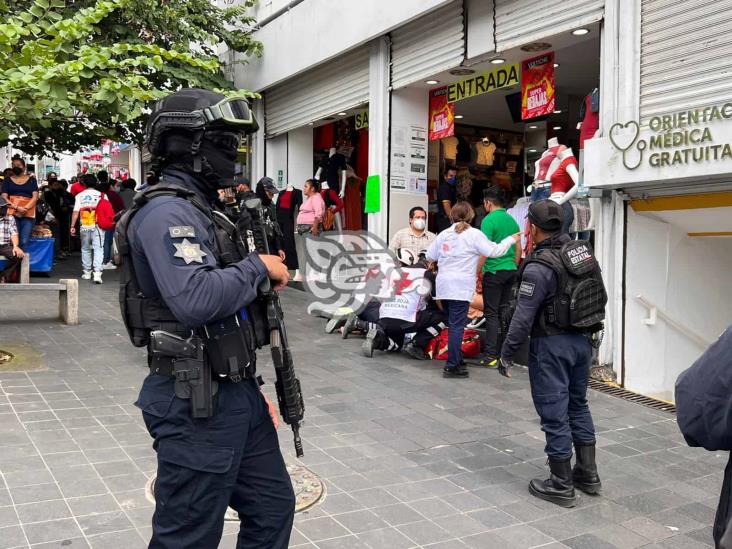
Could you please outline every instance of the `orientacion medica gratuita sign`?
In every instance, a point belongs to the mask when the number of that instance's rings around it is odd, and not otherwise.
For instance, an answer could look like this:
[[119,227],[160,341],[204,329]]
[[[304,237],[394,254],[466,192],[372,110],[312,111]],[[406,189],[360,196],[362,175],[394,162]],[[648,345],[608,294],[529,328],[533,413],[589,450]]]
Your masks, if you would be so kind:
[[605,137],[585,141],[585,184],[589,187],[613,187],[635,183],[644,183],[659,180],[688,179],[698,177],[732,173],[732,102],[651,117],[642,127],[637,121],[612,124]]

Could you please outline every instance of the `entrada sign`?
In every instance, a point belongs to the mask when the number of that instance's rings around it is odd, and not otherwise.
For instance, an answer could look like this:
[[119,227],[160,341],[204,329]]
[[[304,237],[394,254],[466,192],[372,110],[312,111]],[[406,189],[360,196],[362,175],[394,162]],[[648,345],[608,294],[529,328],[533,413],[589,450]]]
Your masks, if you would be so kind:
[[654,168],[669,167],[732,159],[732,146],[728,143],[715,143],[710,124],[717,121],[729,120],[732,116],[732,102],[722,104],[657,116],[650,119],[648,127],[653,134],[641,138],[641,128],[638,122],[632,121],[623,124],[617,123],[610,127],[608,136],[612,144],[622,155],[622,162],[626,169],[635,170],[645,163]]
[[461,81],[452,83],[447,86],[447,102],[452,103],[482,94],[493,92],[499,89],[514,86],[519,84],[519,64],[512,64],[489,71],[471,77]]

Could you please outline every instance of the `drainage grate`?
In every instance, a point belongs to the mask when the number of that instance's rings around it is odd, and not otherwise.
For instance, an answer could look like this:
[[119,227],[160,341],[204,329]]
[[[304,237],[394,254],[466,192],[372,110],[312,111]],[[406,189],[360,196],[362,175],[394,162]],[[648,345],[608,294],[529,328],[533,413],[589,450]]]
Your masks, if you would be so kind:
[[676,408],[674,404],[638,394],[616,386],[607,384],[590,378],[588,386],[597,391],[638,404],[658,410],[670,413],[676,413]]

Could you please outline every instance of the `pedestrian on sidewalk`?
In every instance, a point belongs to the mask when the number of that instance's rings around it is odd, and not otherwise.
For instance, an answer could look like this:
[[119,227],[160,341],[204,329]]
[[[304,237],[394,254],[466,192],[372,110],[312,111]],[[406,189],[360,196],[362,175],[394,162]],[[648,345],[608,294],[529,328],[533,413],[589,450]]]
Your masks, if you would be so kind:
[[452,226],[440,233],[427,251],[427,260],[437,262],[439,270],[436,279],[436,298],[447,308],[449,328],[448,349],[448,359],[442,374],[448,378],[469,376],[462,354],[462,343],[469,306],[475,293],[477,267],[480,257],[501,257],[521,238],[518,234],[505,237],[500,243],[493,243],[480,231],[470,226],[475,212],[468,202],[460,201],[453,206],[450,212]]
[[[501,374],[509,378],[513,356],[530,335],[529,374],[532,396],[546,439],[546,448],[551,474],[549,479],[533,479],[528,488],[532,495],[565,507],[573,507],[576,503],[575,486],[588,494],[598,494],[601,488],[595,460],[595,430],[586,395],[592,356],[591,334],[602,328],[607,297],[602,280],[599,266],[587,242],[571,240],[562,230],[564,216],[562,206],[545,199],[530,204],[528,215],[535,249],[522,266],[518,300],[502,349],[498,367]],[[573,444],[576,454],[576,464],[573,470],[571,463]]]
[[19,237],[20,249],[27,250],[33,227],[35,223],[36,211],[36,205],[39,199],[39,190],[38,183],[35,177],[27,172],[26,162],[21,156],[16,154],[12,160],[12,174],[4,180],[0,191],[0,195],[12,204],[9,211],[15,218]]
[[[102,170],[97,175],[99,182],[97,188],[110,202],[115,214],[119,213],[125,209],[124,203],[121,197],[114,191],[112,182],[109,179],[108,172]],[[114,233],[114,229],[103,231],[104,235],[103,246],[103,259],[102,270],[113,270],[117,268],[112,261],[112,248]]]
[[85,189],[76,195],[70,230],[72,236],[77,235],[76,223],[80,220],[80,228],[82,263],[82,279],[87,280],[93,279],[94,283],[101,284],[102,280],[103,251],[104,232],[98,227],[96,219],[96,209],[101,199],[107,200],[96,188],[98,183],[95,174],[84,174],[80,180]]
[[0,196],[0,254],[6,258],[6,265],[4,269],[0,274],[0,283],[5,283],[13,280],[16,271],[24,255],[23,251],[19,246],[19,237],[15,218],[7,213],[10,203],[4,198]]
[[299,268],[299,272],[293,279],[293,281],[302,281],[304,273],[307,278],[306,244],[305,240],[308,233],[316,238],[319,235],[325,210],[325,203],[320,193],[320,183],[313,179],[307,179],[303,186],[303,194],[306,198],[300,207],[296,222],[295,242]]
[[[481,355],[477,360],[478,365],[496,367],[502,341],[499,341],[500,321],[499,313],[509,302],[518,264],[521,256],[520,241],[501,256],[494,258],[487,258],[480,264],[478,276],[482,276],[483,315],[485,319],[485,337]],[[506,211],[505,192],[500,187],[492,186],[483,190],[484,206],[486,213],[481,224],[481,231],[491,242],[499,242],[506,237],[521,232],[518,224]]]

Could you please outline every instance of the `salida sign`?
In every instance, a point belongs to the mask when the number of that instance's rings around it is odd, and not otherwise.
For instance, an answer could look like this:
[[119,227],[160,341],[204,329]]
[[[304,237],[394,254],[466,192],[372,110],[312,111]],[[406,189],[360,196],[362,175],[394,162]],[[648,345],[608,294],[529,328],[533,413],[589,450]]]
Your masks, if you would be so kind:
[[616,123],[610,128],[609,137],[613,147],[622,153],[622,163],[627,170],[635,170],[645,164],[655,168],[680,166],[732,159],[732,146],[728,143],[716,143],[711,123],[732,119],[732,102],[722,104],[657,116],[650,119],[648,128],[651,134],[643,133],[638,122],[631,121],[624,124]]

